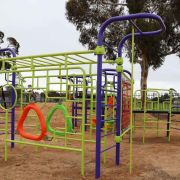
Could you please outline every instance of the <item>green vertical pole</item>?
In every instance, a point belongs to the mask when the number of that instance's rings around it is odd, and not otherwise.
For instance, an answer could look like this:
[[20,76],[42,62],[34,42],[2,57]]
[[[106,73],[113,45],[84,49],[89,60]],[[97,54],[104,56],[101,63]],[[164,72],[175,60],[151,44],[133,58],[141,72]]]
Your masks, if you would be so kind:
[[35,74],[33,62],[33,59],[31,59],[31,63],[32,77],[32,91],[34,87],[34,78]]
[[82,119],[81,128],[82,138],[82,142],[81,146],[82,146],[81,163],[81,173],[83,177],[85,174],[85,101],[86,85],[85,78],[85,74],[83,71],[83,83],[82,81],[83,85],[83,89],[82,104]]
[[[66,84],[66,99],[65,97],[66,101],[69,97],[69,93],[71,92],[68,91],[69,87],[68,71],[67,60],[68,60],[68,56],[66,54],[65,58],[65,62],[66,74],[66,80],[65,78]],[[67,135],[66,132],[64,137],[65,139],[65,146],[67,146]],[[65,130],[67,133],[67,121],[65,121]]]
[[[115,119],[115,91],[113,94],[113,119]],[[115,122],[114,120],[112,132],[113,131],[114,133],[115,129]],[[121,92],[122,92],[122,91],[121,90]],[[122,99],[122,98],[121,97],[121,99]],[[121,104],[122,106],[122,103]],[[121,117],[121,119],[122,119],[122,118]],[[121,122],[121,124],[122,124],[122,123]]]
[[7,142],[8,138],[8,110],[5,110],[5,146],[4,157],[5,161],[7,161],[8,155],[8,140]]
[[146,113],[147,109],[146,111],[147,106],[146,108],[147,104],[146,100],[147,98],[147,90],[141,90],[144,91],[145,95],[144,96],[144,106],[143,110],[144,108],[143,121],[143,145],[145,142],[145,136],[146,126],[147,112]]
[[168,140],[170,143],[171,133],[171,124],[172,110],[172,90],[169,90],[170,97],[169,108],[169,127]]
[[131,75],[132,73],[131,80],[131,104],[130,119],[130,156],[129,171],[131,175],[132,173],[132,159],[133,155],[132,148],[133,136],[132,138],[133,134],[133,121],[132,123],[133,117],[133,91],[134,87],[133,89],[134,83],[134,27],[132,27],[132,51],[130,52],[132,52],[131,56],[132,54],[131,60],[132,58],[131,67]]
[[45,100],[46,98],[45,102],[47,102],[47,100],[49,89],[50,80],[49,79],[49,70],[47,70],[46,73],[46,87],[45,98],[46,96]]
[[[105,89],[106,89],[105,94],[104,102],[105,100],[104,104],[108,104],[108,100],[107,96],[109,96],[107,94],[108,90],[107,92],[108,88],[108,84],[107,82]],[[108,117],[109,119],[108,114],[108,106],[104,106],[105,109],[104,114],[104,120],[107,120]],[[104,124],[104,134],[107,134],[107,127],[108,121],[105,121]],[[104,136],[104,149],[108,148],[107,147],[107,136]],[[105,164],[107,157],[107,151],[105,151],[103,155],[104,161]]]
[[[60,86],[60,90],[59,88],[61,94],[62,92],[62,78],[59,78]],[[61,76],[62,75],[61,70],[61,65],[59,65],[59,76]]]
[[21,86],[20,93],[21,91],[20,96],[20,109],[22,113],[23,108],[23,104],[24,100],[23,102],[24,98],[23,93],[24,93],[23,82],[22,80],[21,83],[20,88]]
[[92,116],[93,112],[93,77],[91,76],[92,72],[92,66],[90,63],[89,67],[90,81],[90,94],[91,92],[90,97],[90,114],[89,112],[90,116],[90,139],[92,139],[92,135],[93,129],[92,122],[93,114]]
[[68,68],[67,64],[68,56],[66,54],[65,58],[65,62],[66,74],[66,99],[68,99],[68,92],[69,94],[68,89],[68,69],[66,68]]
[[[159,115],[158,113],[157,126],[157,136],[159,136],[159,122],[160,118],[159,120]],[[159,112],[160,109],[159,100],[160,95],[159,92],[157,92],[158,96],[157,102],[159,103],[157,104],[158,106],[157,108]]]

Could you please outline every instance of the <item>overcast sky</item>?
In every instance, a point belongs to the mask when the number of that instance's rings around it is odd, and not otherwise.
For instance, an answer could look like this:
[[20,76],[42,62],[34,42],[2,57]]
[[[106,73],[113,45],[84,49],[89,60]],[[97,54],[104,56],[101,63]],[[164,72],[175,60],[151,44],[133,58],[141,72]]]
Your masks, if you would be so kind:
[[[14,36],[19,42],[21,46],[20,51],[20,55],[27,55],[42,54],[62,52],[67,51],[84,50],[85,48],[78,42],[79,34],[76,30],[73,24],[69,23],[66,19],[65,14],[65,0],[5,0],[1,0],[0,13],[0,30],[4,32],[6,37]],[[148,87],[153,88],[172,88],[176,89],[180,91],[180,59],[174,55],[167,57],[163,66],[156,71],[150,70],[148,81]],[[135,67],[135,84],[136,90],[139,86],[140,74],[140,69],[137,64]],[[129,65],[128,60],[125,60],[124,67],[129,69]]]

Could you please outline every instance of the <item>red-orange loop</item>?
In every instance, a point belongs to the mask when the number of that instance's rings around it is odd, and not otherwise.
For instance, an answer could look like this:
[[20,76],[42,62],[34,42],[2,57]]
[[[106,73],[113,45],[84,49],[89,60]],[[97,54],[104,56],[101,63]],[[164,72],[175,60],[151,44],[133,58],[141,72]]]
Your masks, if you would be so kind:
[[[18,121],[17,129],[20,135],[25,138],[27,139],[34,140],[38,141],[43,139],[46,135],[47,132],[45,120],[42,113],[40,109],[36,104],[32,103],[30,104],[29,104],[25,107],[21,116],[19,120]],[[31,109],[33,109],[37,114],[40,124],[41,130],[41,134],[39,135],[32,135],[25,132],[24,131],[23,127],[24,121],[25,121],[28,114]]]

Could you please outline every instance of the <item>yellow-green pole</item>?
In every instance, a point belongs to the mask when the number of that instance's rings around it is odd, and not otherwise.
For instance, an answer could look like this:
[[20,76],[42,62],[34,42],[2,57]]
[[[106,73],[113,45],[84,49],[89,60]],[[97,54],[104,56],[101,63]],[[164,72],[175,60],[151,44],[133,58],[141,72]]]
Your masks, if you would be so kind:
[[131,75],[132,73],[131,80],[131,93],[130,91],[131,95],[131,105],[130,120],[130,158],[129,171],[131,175],[132,173],[132,161],[133,155],[132,157],[133,152],[132,151],[133,135],[133,94],[134,78],[134,27],[132,27],[132,52],[131,56],[132,54],[131,60],[132,58],[131,67]]

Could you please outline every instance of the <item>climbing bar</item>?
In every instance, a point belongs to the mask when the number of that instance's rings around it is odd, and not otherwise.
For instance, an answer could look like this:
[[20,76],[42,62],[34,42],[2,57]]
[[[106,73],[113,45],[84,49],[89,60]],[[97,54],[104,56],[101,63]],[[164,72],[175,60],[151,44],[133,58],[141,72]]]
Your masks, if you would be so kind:
[[115,145],[117,144],[113,145],[107,148],[102,150],[101,153],[102,153],[111,149],[117,146]]

